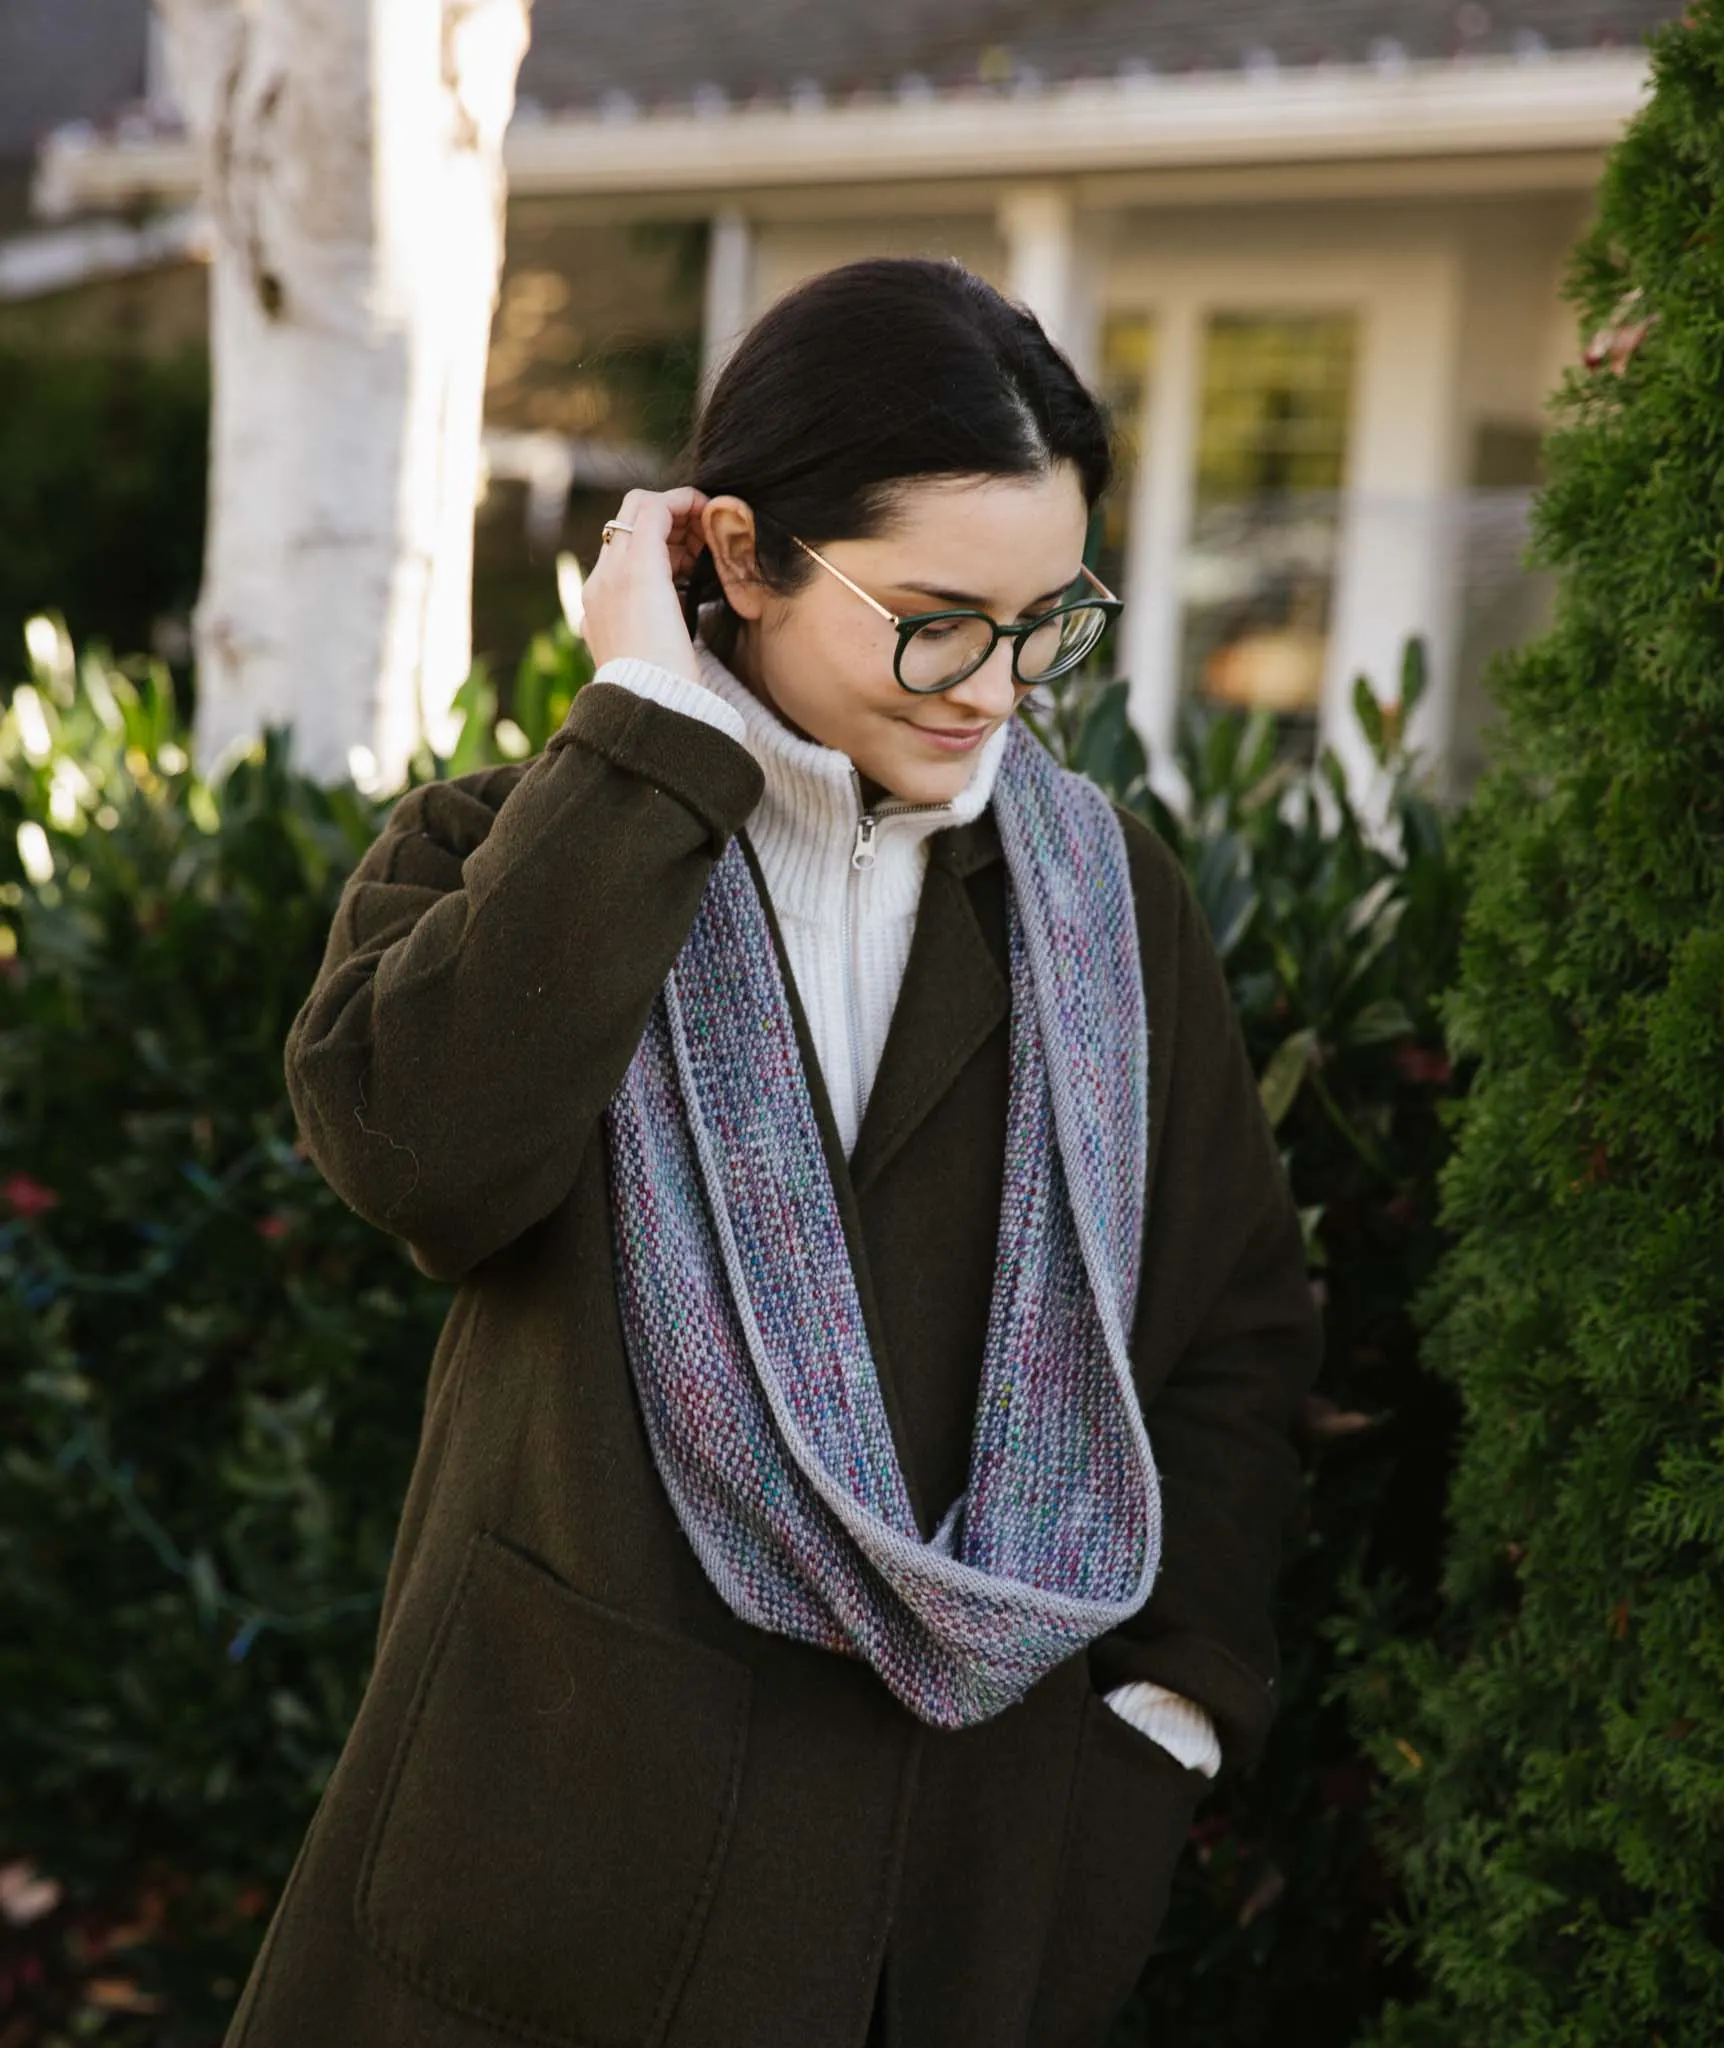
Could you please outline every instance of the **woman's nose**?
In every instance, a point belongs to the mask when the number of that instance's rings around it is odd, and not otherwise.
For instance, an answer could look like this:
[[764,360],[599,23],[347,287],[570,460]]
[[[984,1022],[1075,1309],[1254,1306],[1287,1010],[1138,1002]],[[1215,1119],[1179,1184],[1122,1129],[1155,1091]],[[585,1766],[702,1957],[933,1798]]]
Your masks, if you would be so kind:
[[998,720],[1012,715],[1021,693],[1012,676],[1013,642],[1002,638],[977,670],[943,694],[947,702],[974,717]]

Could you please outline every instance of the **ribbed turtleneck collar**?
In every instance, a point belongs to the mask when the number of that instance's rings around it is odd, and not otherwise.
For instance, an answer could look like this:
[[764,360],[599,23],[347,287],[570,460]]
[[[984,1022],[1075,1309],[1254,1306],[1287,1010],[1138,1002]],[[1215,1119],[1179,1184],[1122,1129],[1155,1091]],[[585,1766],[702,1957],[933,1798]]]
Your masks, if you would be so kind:
[[[863,810],[860,776],[847,755],[797,735],[707,647],[696,644],[702,682],[736,710],[745,724],[745,744],[763,771],[763,793],[746,826],[781,916],[822,919],[840,914],[848,885],[856,878],[851,859]],[[932,834],[976,819],[987,807],[1008,735],[1004,721],[980,746],[970,780],[953,800],[938,805],[898,810],[896,799],[882,798],[875,809],[875,863],[865,876],[871,913],[884,917],[912,913],[918,900]]]

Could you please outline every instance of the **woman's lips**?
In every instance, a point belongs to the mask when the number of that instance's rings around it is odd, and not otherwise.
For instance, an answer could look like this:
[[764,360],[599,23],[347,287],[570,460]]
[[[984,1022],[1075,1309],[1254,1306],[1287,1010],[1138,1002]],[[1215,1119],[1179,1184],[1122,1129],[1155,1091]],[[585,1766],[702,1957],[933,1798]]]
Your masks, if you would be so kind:
[[943,750],[956,753],[968,751],[977,745],[990,728],[984,727],[953,729],[942,729],[916,725],[913,729],[927,741]]

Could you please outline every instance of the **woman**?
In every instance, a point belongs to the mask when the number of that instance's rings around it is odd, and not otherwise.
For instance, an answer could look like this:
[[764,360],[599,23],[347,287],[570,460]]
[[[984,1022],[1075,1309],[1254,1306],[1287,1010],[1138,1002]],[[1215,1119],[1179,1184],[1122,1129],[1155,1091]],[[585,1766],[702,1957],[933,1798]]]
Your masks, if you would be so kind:
[[1098,407],[1032,318],[953,263],[874,260],[824,274],[780,301],[738,346],[702,413],[688,486],[624,498],[585,594],[596,676],[538,758],[409,792],[348,884],[285,1064],[310,1153],[341,1196],[457,1290],[435,1359],[369,1687],[235,2018],[232,2048],[474,2048],[497,2041],[714,2048],[1097,2044],[1148,1956],[1194,1805],[1217,1771],[1249,1768],[1276,1707],[1269,1594],[1299,1474],[1288,1426],[1318,1358],[1299,1227],[1213,951],[1178,867],[1153,834],[1052,764],[1013,715],[1031,683],[1082,658],[1111,607],[1081,559],[1110,465]]

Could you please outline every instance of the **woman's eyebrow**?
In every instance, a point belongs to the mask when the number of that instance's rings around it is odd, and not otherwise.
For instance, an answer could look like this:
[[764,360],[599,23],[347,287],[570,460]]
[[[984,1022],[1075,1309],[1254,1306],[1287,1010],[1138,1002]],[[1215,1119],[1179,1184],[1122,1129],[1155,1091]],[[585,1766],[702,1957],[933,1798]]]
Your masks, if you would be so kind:
[[[938,587],[907,582],[892,586],[898,589],[933,598],[950,605],[984,610],[988,608],[985,599],[975,594],[958,592]],[[1073,576],[1060,585],[1030,600],[1030,604],[1040,604],[1063,594],[1076,579],[1075,571]]]

